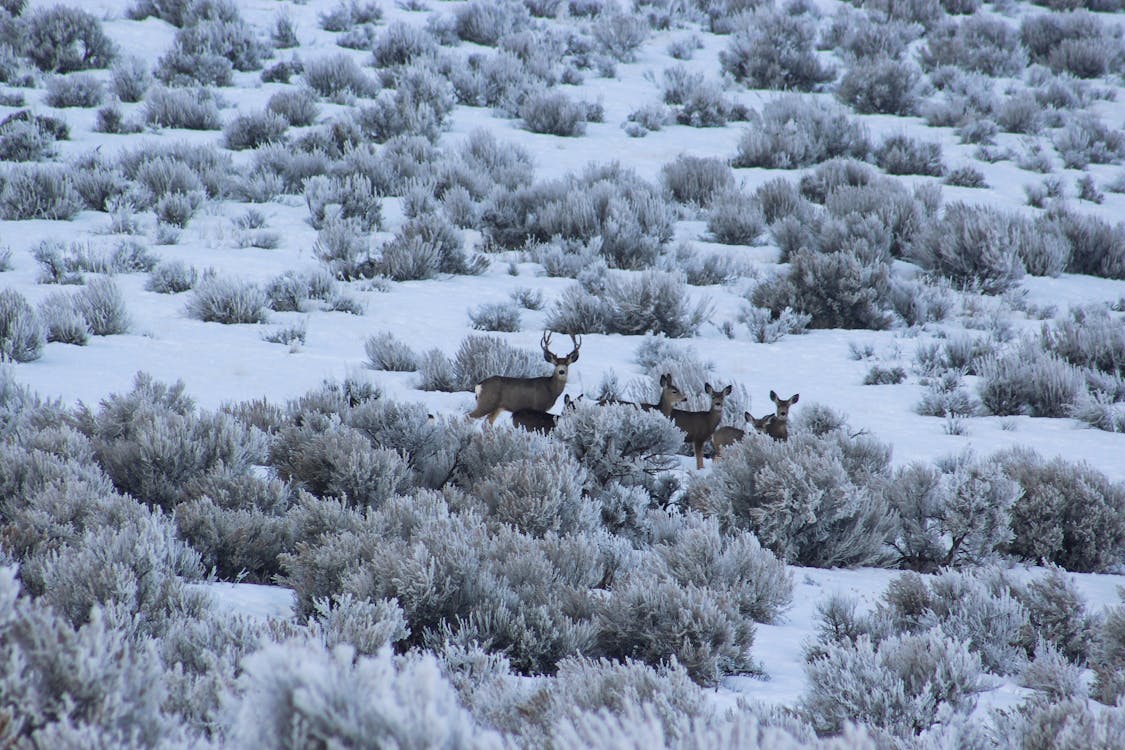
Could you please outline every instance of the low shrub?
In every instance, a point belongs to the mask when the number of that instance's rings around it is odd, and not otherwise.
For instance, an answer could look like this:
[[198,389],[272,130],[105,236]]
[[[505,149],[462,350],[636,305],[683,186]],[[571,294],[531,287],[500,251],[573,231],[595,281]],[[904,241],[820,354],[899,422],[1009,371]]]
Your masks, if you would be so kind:
[[521,327],[519,310],[513,303],[486,303],[469,311],[469,318],[474,329],[485,331],[512,332],[519,331]]
[[101,277],[90,280],[75,297],[75,305],[84,318],[91,333],[96,336],[115,335],[126,333],[130,325],[123,295],[113,278]]
[[270,110],[262,112],[237,115],[223,127],[223,147],[233,150],[241,150],[254,149],[271,142],[284,141],[289,122],[285,117]]
[[38,314],[42,321],[48,342],[58,342],[83,346],[89,341],[90,329],[81,311],[79,310],[74,296],[60,292],[55,292],[44,298],[39,305]]
[[372,369],[389,371],[406,372],[418,370],[418,358],[415,352],[406,343],[399,341],[391,332],[385,332],[369,337],[365,342],[365,350],[368,360],[368,364]]
[[758,202],[751,196],[740,190],[732,190],[713,195],[707,215],[707,228],[714,241],[724,244],[735,245],[755,245],[766,231],[766,223]]
[[1002,293],[1017,284],[1024,274],[1025,266],[1021,256],[1023,241],[1034,234],[1031,223],[1021,217],[990,208],[953,202],[946,207],[941,217],[920,234],[910,249],[910,256],[924,268],[941,274],[955,283],[978,289],[989,294]]
[[218,109],[214,96],[204,89],[180,89],[154,88],[149,91],[145,99],[144,114],[146,123],[161,127],[180,128],[196,130],[218,130],[221,126]]
[[205,276],[193,287],[193,295],[188,302],[186,311],[189,316],[205,322],[214,322],[226,324],[253,323],[262,323],[267,321],[268,315],[266,307],[267,300],[264,291],[256,284],[232,280],[216,276]]
[[198,272],[193,268],[180,261],[164,261],[152,269],[146,282],[145,288],[154,292],[167,294],[183,292],[189,290],[197,283],[199,276]]
[[914,68],[897,59],[887,58],[862,59],[855,61],[844,74],[837,89],[837,97],[861,114],[887,114],[905,116],[914,114],[917,102],[916,90],[919,80],[919,74]]
[[316,103],[315,93],[310,89],[301,87],[297,89],[280,91],[272,95],[267,104],[267,110],[284,118],[289,125],[295,127],[302,127],[312,125],[318,116],[319,108]]
[[1085,169],[1090,164],[1118,163],[1125,155],[1125,132],[1107,127],[1100,119],[1087,113],[1068,120],[1063,128],[1056,132],[1053,138],[1054,145],[1067,168]]
[[1045,352],[1037,342],[1023,340],[1011,349],[988,359],[981,366],[980,398],[985,407],[994,415],[1024,414],[1040,417],[1067,417],[1087,389],[1082,373],[1056,355]]
[[91,108],[101,104],[105,96],[105,89],[100,80],[92,74],[86,73],[77,73],[63,76],[57,76],[47,79],[45,102],[48,106],[60,108],[76,107]]
[[97,17],[81,9],[63,5],[39,8],[21,17],[25,40],[25,53],[39,69],[46,72],[67,73],[73,71],[108,67],[116,55],[116,47],[104,32]]
[[727,49],[720,53],[720,63],[724,72],[751,88],[810,91],[834,77],[835,71],[818,61],[812,46],[816,35],[816,25],[812,18],[789,14],[769,7],[753,10],[746,25],[733,34]]
[[928,71],[945,66],[952,66],[989,76],[1016,76],[1027,66],[1027,56],[1020,42],[1019,31],[1000,18],[977,14],[958,21],[947,20],[928,32],[925,46],[920,50],[919,60]]
[[781,98],[764,106],[760,114],[751,114],[748,128],[740,139],[737,153],[732,162],[733,167],[756,167],[789,169],[808,166],[837,157],[853,157],[864,160],[870,151],[870,143],[866,129],[861,123],[852,120],[840,109],[818,100],[808,100],[793,96]]
[[875,163],[889,174],[896,175],[916,174],[935,176],[941,176],[944,170],[941,145],[937,142],[922,142],[903,134],[896,134],[886,137],[874,151]]
[[680,155],[677,159],[664,165],[662,169],[662,180],[665,187],[675,201],[705,208],[709,207],[717,196],[735,193],[735,183],[733,173],[728,165],[720,159],[696,157],[688,155]]
[[555,91],[533,94],[525,99],[518,110],[525,128],[532,132],[571,137],[585,135],[587,115],[584,103],[574,101],[570,96],[562,92]]
[[24,296],[14,289],[6,288],[0,292],[0,360],[15,362],[28,362],[39,358],[46,340],[46,332],[41,321]]
[[378,89],[377,83],[364,73],[352,57],[343,53],[304,61],[302,73],[304,83],[321,96],[332,98],[339,98],[343,96],[365,97],[374,95]]
[[3,187],[0,191],[0,214],[6,220],[48,219],[53,220],[71,220],[83,207],[83,201],[75,189],[71,178],[67,170],[53,165],[28,164],[11,167],[6,173]]
[[504,37],[528,27],[531,23],[529,14],[525,5],[517,0],[503,0],[499,2],[484,2],[484,0],[474,0],[466,5],[458,8],[454,15],[454,30],[460,39],[488,46],[496,46]]

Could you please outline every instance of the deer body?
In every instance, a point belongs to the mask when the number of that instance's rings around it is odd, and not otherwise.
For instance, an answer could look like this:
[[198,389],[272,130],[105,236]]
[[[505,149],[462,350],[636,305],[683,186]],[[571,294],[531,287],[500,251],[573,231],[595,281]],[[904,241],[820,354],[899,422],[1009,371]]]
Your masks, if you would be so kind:
[[[746,434],[745,430],[730,426],[717,428],[711,439],[714,459],[720,457],[722,450],[731,445],[742,440]],[[751,413],[745,411],[744,416],[747,423],[753,427],[755,431],[764,432],[768,423],[772,420],[773,415],[757,418],[753,417]]]
[[732,391],[732,385],[720,390],[715,390],[709,384],[705,384],[705,391],[711,399],[711,408],[706,411],[688,411],[673,409],[669,415],[678,428],[686,434],[685,440],[693,445],[698,470],[703,468],[703,445],[712,437],[721,420],[724,400]]
[[476,406],[469,416],[473,418],[487,417],[492,424],[501,411],[516,412],[523,410],[546,412],[554,405],[566,386],[569,365],[578,360],[580,341],[572,335],[573,351],[565,357],[556,356],[549,350],[550,334],[545,332],[540,342],[545,360],[554,366],[554,372],[548,376],[532,378],[523,378],[504,376],[492,376],[485,379],[476,386]]
[[799,400],[799,392],[788,399],[780,399],[775,392],[771,390],[769,395],[776,408],[775,414],[766,417],[764,426],[760,430],[777,440],[788,441],[788,418],[790,407]]
[[599,401],[599,405],[615,404],[632,405],[646,411],[660,411],[664,416],[669,417],[675,406],[687,398],[673,382],[671,374],[667,373],[660,377],[661,394],[659,402],[655,404],[627,402],[607,400]]
[[[556,427],[559,416],[545,411],[530,409],[524,409],[512,412],[512,421],[513,425],[525,430],[548,434]],[[564,410],[572,410],[581,396],[576,399],[572,399],[567,394],[564,398]]]

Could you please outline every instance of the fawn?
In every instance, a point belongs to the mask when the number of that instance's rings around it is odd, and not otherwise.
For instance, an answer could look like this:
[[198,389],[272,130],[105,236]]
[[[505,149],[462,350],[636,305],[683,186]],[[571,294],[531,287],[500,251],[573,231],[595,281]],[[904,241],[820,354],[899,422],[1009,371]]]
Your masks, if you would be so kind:
[[[743,439],[747,433],[743,430],[729,425],[717,428],[711,439],[713,451],[713,458],[719,458],[723,449]],[[767,424],[771,419],[773,415],[768,415],[761,418],[756,418],[749,412],[744,412],[744,418],[747,424],[751,425],[757,432],[764,432]]]
[[626,402],[604,399],[598,402],[599,405],[616,404],[634,405],[645,411],[659,411],[668,418],[676,404],[683,402],[687,398],[673,382],[671,373],[664,373],[660,379],[661,392],[659,402],[655,404]]
[[788,418],[790,407],[799,401],[799,392],[788,399],[780,399],[772,389],[769,395],[776,408],[775,414],[766,417],[766,422],[762,430],[772,438],[784,441],[788,440]]
[[[556,426],[559,416],[548,412],[530,409],[524,409],[512,412],[512,421],[513,425],[525,430],[549,434]],[[580,396],[573,400],[568,393],[564,397],[564,412],[573,410],[578,402],[584,397]]]

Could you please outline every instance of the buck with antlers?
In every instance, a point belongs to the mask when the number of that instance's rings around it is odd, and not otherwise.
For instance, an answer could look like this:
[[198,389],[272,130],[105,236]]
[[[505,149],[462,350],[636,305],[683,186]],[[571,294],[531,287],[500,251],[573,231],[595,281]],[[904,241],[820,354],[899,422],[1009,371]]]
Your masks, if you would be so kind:
[[468,415],[473,418],[487,417],[492,424],[501,411],[516,412],[523,410],[532,410],[546,412],[552,407],[565,388],[570,365],[578,360],[581,340],[571,335],[573,349],[570,354],[560,358],[549,350],[551,333],[545,331],[540,342],[545,360],[555,366],[552,375],[533,378],[523,378],[503,376],[491,376],[482,381],[475,387],[476,397],[476,408]]
[[610,399],[604,399],[598,402],[599,405],[617,404],[632,405],[646,411],[660,411],[664,416],[669,417],[675,406],[687,399],[686,395],[674,384],[670,372],[661,376],[660,380],[661,392],[659,401],[655,404],[618,401]]
[[761,430],[776,440],[786,441],[788,437],[788,417],[791,406],[799,401],[799,392],[788,399],[780,399],[775,392],[771,390],[769,395],[776,408],[775,413],[765,418],[767,422]]
[[698,470],[703,468],[703,446],[713,435],[721,419],[724,400],[732,392],[733,386],[728,386],[723,390],[714,390],[709,383],[705,383],[705,391],[711,400],[710,408],[706,411],[687,411],[676,409],[671,410],[670,417],[679,429],[684,432],[686,436],[685,440],[693,445]]
[[[746,432],[742,429],[731,426],[725,426],[717,428],[711,439],[713,451],[713,458],[719,458],[723,449],[741,440],[745,437]],[[759,432],[764,432],[768,423],[774,415],[768,415],[761,418],[754,418],[750,412],[744,412],[745,421]]]

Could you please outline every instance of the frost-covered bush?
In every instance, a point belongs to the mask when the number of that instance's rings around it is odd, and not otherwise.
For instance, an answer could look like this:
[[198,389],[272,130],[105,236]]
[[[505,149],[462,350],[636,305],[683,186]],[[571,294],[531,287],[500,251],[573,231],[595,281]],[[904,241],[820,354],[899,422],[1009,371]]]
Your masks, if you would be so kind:
[[658,189],[618,163],[588,166],[582,173],[509,191],[498,191],[486,206],[482,220],[485,236],[501,248],[521,248],[533,242],[546,243],[556,238],[576,243],[593,243],[611,267],[630,269],[650,268],[654,265],[664,246],[672,238],[673,212]]
[[0,215],[6,220],[46,219],[51,220],[70,220],[83,208],[83,200],[75,189],[68,170],[60,166],[41,164],[28,164],[11,167],[4,175],[3,187],[0,191]]
[[753,341],[760,343],[775,343],[787,335],[804,333],[812,319],[810,314],[798,313],[789,308],[784,308],[775,316],[772,311],[751,305],[744,305],[738,315],[738,321],[746,326]]
[[369,337],[365,342],[365,352],[367,356],[369,366],[377,370],[404,372],[416,371],[418,367],[418,357],[412,348],[404,342],[400,341],[390,332],[385,332]]
[[[895,520],[885,500],[872,490],[855,459],[869,447],[846,444],[855,439],[840,435],[817,436],[791,433],[788,441],[778,441],[755,432],[725,451],[713,470],[712,501],[741,527],[752,530],[765,547],[790,564],[825,567],[879,564],[886,560],[886,543],[895,530]],[[878,470],[885,471],[885,462],[874,458]]]
[[108,67],[116,55],[116,47],[104,32],[97,17],[81,9],[65,5],[58,5],[48,8],[39,8],[21,17],[24,35],[24,51],[34,64],[42,71],[65,73],[73,71]]
[[752,671],[756,667],[749,654],[755,631],[753,623],[743,617],[729,595],[708,588],[691,585],[682,586],[641,569],[615,586],[612,597],[603,603],[598,612],[598,649],[601,654],[614,659],[635,659],[656,665],[669,665],[673,659],[685,668],[694,681],[704,686],[716,685],[724,675]]
[[813,46],[816,34],[816,22],[808,16],[793,15],[771,7],[763,7],[753,11],[747,18],[746,25],[732,35],[728,47],[719,54],[722,70],[751,88],[810,91],[834,77],[835,71],[818,61]]
[[1028,560],[1044,560],[1076,572],[1101,571],[1119,564],[1125,547],[1125,485],[1110,481],[1105,475],[1084,463],[1072,463],[1059,458],[1048,460],[1026,449],[1010,449],[994,457],[1006,474],[1019,484],[1023,492],[1011,509],[1011,526],[1013,538],[1009,545],[1010,552]]
[[378,89],[377,82],[365,74],[351,56],[341,53],[336,55],[304,61],[302,73],[305,84],[322,96],[335,99],[345,96],[364,97],[374,95]]
[[562,441],[587,472],[592,488],[604,487],[612,482],[627,486],[634,485],[647,486],[660,473],[666,471],[677,462],[676,456],[683,442],[683,435],[671,422],[658,412],[640,410],[630,405],[613,405],[601,406],[581,402],[561,416],[552,434],[553,438]]
[[871,148],[866,128],[860,123],[851,119],[839,108],[822,101],[791,96],[778,99],[763,106],[761,113],[751,113],[748,127],[739,142],[737,153],[732,161],[733,167],[756,167],[789,169],[813,165],[826,160],[838,157],[866,158]]
[[54,156],[56,151],[55,138],[49,128],[43,126],[39,120],[28,113],[25,117],[9,116],[0,123],[0,157],[6,162],[44,161]]
[[400,22],[396,22],[389,25],[372,45],[373,61],[376,68],[386,68],[410,64],[418,59],[436,55],[438,48],[437,40],[428,30]]
[[692,204],[705,208],[710,207],[717,196],[735,193],[735,182],[733,173],[725,161],[715,158],[696,157],[684,154],[663,166],[661,173],[663,185],[678,203]]
[[221,126],[218,108],[214,97],[207,89],[172,89],[159,87],[149,90],[145,99],[144,114],[146,123],[161,127],[180,128],[198,130],[218,130]]
[[396,281],[401,281],[431,278],[440,273],[471,275],[482,273],[488,266],[487,258],[478,255],[470,258],[465,251],[461,233],[440,214],[418,216],[405,223],[391,240],[383,245],[380,257],[376,265],[378,272]]
[[775,315],[781,315],[786,308],[811,317],[809,323],[811,328],[865,328],[880,330],[887,328],[893,321],[888,297],[890,289],[888,264],[882,262],[866,263],[849,252],[821,253],[803,248],[790,258],[790,267],[787,273],[762,281],[754,290],[751,301],[755,306],[768,309]]
[[362,174],[353,174],[333,177],[319,175],[308,178],[304,183],[304,197],[310,213],[310,222],[317,230],[325,230],[331,222],[344,222],[353,223],[362,231],[369,232],[382,226],[382,203],[369,178]]
[[311,89],[303,87],[291,90],[280,91],[272,95],[267,104],[267,110],[284,118],[289,125],[295,127],[309,126],[314,123],[319,112],[315,94]]
[[916,87],[919,81],[918,71],[900,60],[887,57],[857,60],[847,70],[841,80],[836,92],[839,99],[862,114],[876,114],[909,115],[914,114],[917,101]]
[[638,335],[646,333],[662,334],[674,338],[691,337],[710,317],[713,309],[706,298],[693,301],[688,294],[683,274],[652,270],[634,276],[612,277],[593,293],[580,285],[567,290],[548,312],[547,325],[550,329],[572,333],[618,333],[626,335]]
[[1106,73],[1114,60],[1119,58],[1122,52],[1120,38],[1107,31],[1094,14],[1085,11],[1062,13],[1048,13],[1030,16],[1022,21],[1020,29],[1021,38],[1032,61],[1045,64],[1057,73],[1068,73],[1079,78],[1096,78]]
[[641,18],[634,14],[617,12],[619,13],[602,13],[591,28],[592,36],[604,52],[620,62],[629,63],[636,61],[636,52],[647,39],[649,35],[649,27]]
[[740,190],[730,190],[713,195],[707,215],[707,228],[714,241],[724,244],[737,245],[753,245],[759,240],[766,230],[765,218],[757,201],[750,195]]
[[913,569],[928,572],[953,565],[980,564],[989,561],[1011,538],[1008,522],[1009,510],[1020,494],[1019,486],[1000,472],[998,468],[966,456],[944,460],[934,467],[916,464],[898,470],[885,486],[885,499],[899,517],[899,527],[891,545],[898,554],[900,563]]
[[375,100],[373,104],[362,106],[355,115],[355,121],[364,135],[380,143],[401,135],[422,136],[435,143],[443,129],[455,102],[453,88],[446,79],[428,67],[419,65],[400,69],[396,74],[394,94],[383,92]]
[[372,750],[385,746],[487,748],[499,742],[497,735],[478,726],[459,703],[456,694],[430,654],[395,658],[388,647],[371,656],[358,656],[353,646],[328,647],[294,642],[269,646],[248,657],[231,701],[229,733],[234,747],[273,747],[347,743],[354,747]]
[[187,315],[205,322],[216,322],[226,324],[251,323],[261,323],[267,321],[267,298],[264,291],[255,283],[239,281],[217,276],[205,276],[193,287],[193,296],[189,299],[186,309]]
[[472,506],[481,508],[486,518],[497,523],[509,525],[525,534],[540,538],[550,534],[566,535],[581,531],[592,531],[600,525],[599,506],[583,495],[586,476],[582,467],[564,445],[552,445],[550,449],[542,451],[530,458],[510,460],[496,466],[486,475],[470,486]]
[[942,162],[942,151],[940,142],[922,142],[904,134],[892,134],[884,139],[874,151],[875,163],[889,174],[896,175],[916,174],[935,176],[942,176],[944,169]]
[[1053,138],[1053,143],[1067,168],[1085,169],[1090,164],[1119,163],[1125,156],[1125,131],[1108,127],[1102,120],[1095,115],[1084,113],[1068,119],[1064,127],[1056,132]]
[[1097,700],[1108,705],[1116,705],[1125,693],[1125,605],[1119,604],[1107,610],[1098,632],[1090,662],[1095,678],[1091,687],[1091,694]]
[[368,236],[358,220],[329,218],[318,233],[313,249],[314,256],[327,267],[330,273],[337,279],[348,280],[372,277],[376,272]]
[[223,147],[233,150],[255,149],[267,143],[283,141],[290,122],[285,117],[270,110],[262,112],[239,114],[223,127]]
[[113,93],[120,101],[129,103],[142,101],[153,80],[149,66],[143,59],[136,57],[127,57],[118,60],[112,69],[110,85]]
[[39,318],[24,296],[14,289],[6,288],[0,292],[0,360],[12,362],[28,362],[39,358],[43,347],[46,342],[46,332]]
[[[1101,624],[1101,619],[1088,611],[1084,598],[1077,588],[1073,577],[1057,566],[1049,565],[1047,573],[1036,577],[1024,585],[1013,585],[1013,593],[1027,610],[1030,624],[1036,641],[1036,650],[1045,649],[1048,660],[1060,660],[1074,664],[1085,664],[1091,653],[1096,635],[1097,626]],[[1041,656],[1037,652],[1036,661]]]
[[503,302],[501,303],[486,303],[469,310],[469,316],[472,327],[476,330],[506,332],[513,332],[521,330],[520,311],[513,303]]
[[43,299],[38,308],[38,313],[44,327],[47,341],[83,345],[87,343],[90,332],[90,328],[78,307],[74,296],[61,292],[55,292]]
[[498,337],[490,336],[470,335],[463,340],[453,361],[437,350],[422,355],[418,369],[421,376],[420,389],[425,390],[458,391],[471,391],[481,380],[494,375],[501,375],[517,377],[538,377],[544,375],[542,359],[538,354],[511,346]]
[[489,2],[482,0],[475,0],[457,9],[454,14],[454,30],[460,39],[488,46],[495,46],[508,35],[527,28],[531,22],[529,13],[525,5],[517,0],[504,0]]
[[942,66],[952,66],[990,76],[1016,76],[1027,66],[1027,55],[1020,41],[1019,31],[1000,17],[983,14],[975,14],[957,21],[949,20],[930,30],[926,37],[926,45],[920,50],[919,60],[926,69],[931,71]]
[[74,301],[75,305],[85,320],[91,333],[98,336],[123,334],[128,331],[130,323],[122,293],[114,280],[108,277],[101,277],[90,280],[75,296]]
[[101,82],[95,75],[88,73],[76,73],[68,75],[55,76],[48,79],[46,87],[45,103],[49,106],[58,108],[79,107],[89,108],[99,106],[105,98],[105,89]]
[[377,508],[389,498],[408,491],[414,485],[410,468],[398,452],[383,448],[375,448],[361,430],[336,423],[329,429],[320,429],[321,425],[308,424],[283,428],[270,449],[270,462],[282,480],[293,483],[317,496],[338,499],[350,507]]
[[903,740],[909,740],[941,721],[949,721],[955,714],[967,715],[976,706],[976,694],[985,690],[980,660],[964,643],[945,636],[939,630],[925,633],[896,635],[874,644],[868,635],[861,635],[854,643],[827,644],[822,653],[804,666],[809,687],[801,702],[801,711],[819,732],[838,734],[851,722],[867,723]]
[[1024,414],[1040,417],[1066,417],[1086,391],[1086,384],[1081,372],[1057,355],[1045,351],[1039,343],[1025,338],[1008,350],[988,358],[980,366],[979,395],[984,406],[994,415]]
[[920,235],[910,249],[910,256],[923,267],[948,278],[955,283],[972,287],[989,294],[1001,293],[1013,287],[1024,275],[1025,267],[1021,254],[1026,240],[1034,240],[1034,231],[1027,219],[992,208],[958,203],[947,205],[941,217]]
[[1125,223],[1111,224],[1095,216],[1075,213],[1064,209],[1050,211],[1046,220],[1060,228],[1069,245],[1067,270],[1074,273],[1081,273],[1116,279],[1125,278]]
[[382,9],[376,2],[356,0],[339,0],[329,11],[318,14],[318,24],[322,29],[332,32],[345,32],[356,26],[376,23],[382,19],[383,15]]
[[1120,319],[1103,306],[1071,306],[1068,317],[1042,326],[1042,342],[1045,349],[1060,356],[1072,365],[1094,369],[1112,375],[1125,375],[1125,326]]
[[548,91],[529,95],[519,107],[519,115],[522,119],[524,127],[532,132],[571,137],[585,135],[587,116],[586,104],[574,100],[567,94],[560,91]]

